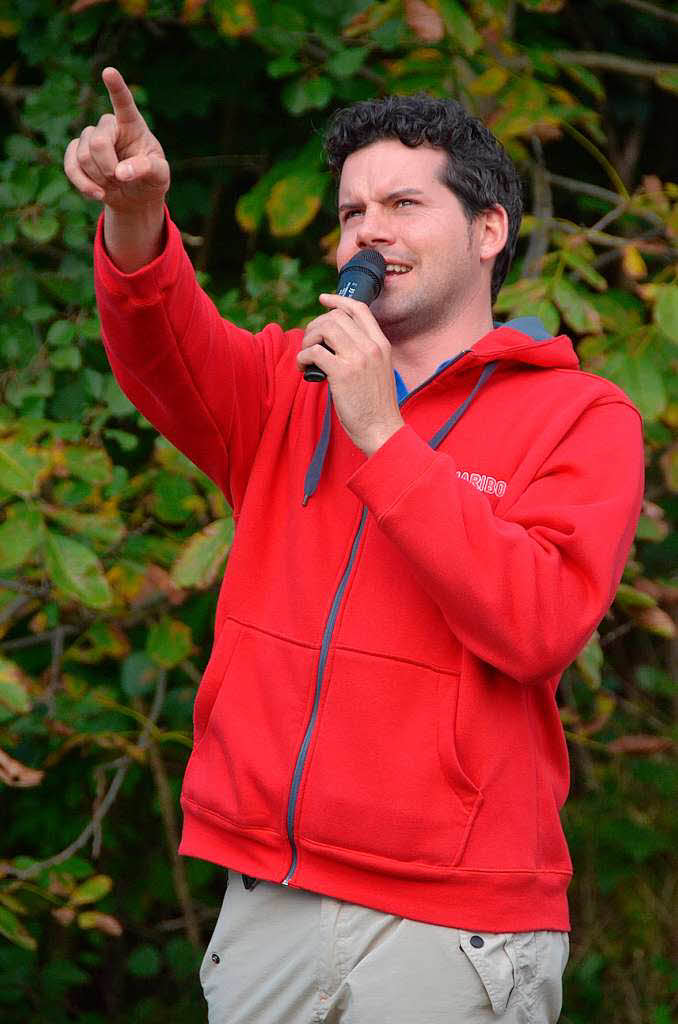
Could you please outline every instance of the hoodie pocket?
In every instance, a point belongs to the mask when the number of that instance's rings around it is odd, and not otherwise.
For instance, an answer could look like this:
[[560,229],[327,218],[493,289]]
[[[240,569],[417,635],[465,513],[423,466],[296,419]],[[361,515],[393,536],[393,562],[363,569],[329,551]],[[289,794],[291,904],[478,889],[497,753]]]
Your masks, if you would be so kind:
[[362,861],[371,856],[398,861],[398,872],[419,875],[451,868],[462,854],[466,838],[481,799],[479,791],[463,773],[451,751],[447,751],[444,764],[439,751],[440,691],[456,685],[456,676],[443,676],[434,670],[410,663],[337,649],[328,674],[314,742],[301,791],[298,833],[302,841],[333,847],[340,859]]
[[308,687],[316,651],[229,621],[223,627],[228,636],[219,639],[207,670],[196,705],[196,745],[187,767],[183,790],[184,797],[214,814],[243,827],[262,828],[284,833],[287,795],[307,713]]

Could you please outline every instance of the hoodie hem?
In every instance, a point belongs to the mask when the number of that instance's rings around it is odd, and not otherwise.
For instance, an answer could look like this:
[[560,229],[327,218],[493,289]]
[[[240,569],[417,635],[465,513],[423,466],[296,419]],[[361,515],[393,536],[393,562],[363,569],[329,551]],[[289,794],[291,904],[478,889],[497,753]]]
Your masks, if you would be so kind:
[[[505,869],[495,870],[458,867],[433,873],[420,864],[419,878],[412,878],[413,865],[392,861],[391,872],[385,873],[382,866],[370,865],[369,858],[356,856],[350,865],[338,859],[333,848],[298,838],[298,862],[290,888],[306,890],[401,917],[436,925],[488,932],[513,932],[543,930],[570,931],[567,892],[572,873],[564,870]],[[217,815],[213,815],[184,798],[185,823],[179,853],[209,861],[261,880],[281,883],[289,868],[291,853],[287,838],[267,829],[243,829]]]

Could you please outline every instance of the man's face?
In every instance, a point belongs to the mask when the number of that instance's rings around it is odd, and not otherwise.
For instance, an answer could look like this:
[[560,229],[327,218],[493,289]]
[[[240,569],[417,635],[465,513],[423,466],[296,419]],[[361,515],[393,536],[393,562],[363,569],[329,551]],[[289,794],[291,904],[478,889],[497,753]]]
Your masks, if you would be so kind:
[[440,179],[447,159],[443,151],[426,146],[410,148],[395,139],[375,142],[352,153],[343,164],[339,190],[340,239],[337,251],[337,264],[339,268],[357,251],[366,247],[378,250],[387,262],[387,272],[383,291],[370,308],[390,341],[413,337],[426,331],[444,329],[468,303],[481,301],[488,282],[487,265],[481,270],[480,247],[480,221],[469,222],[458,199]]

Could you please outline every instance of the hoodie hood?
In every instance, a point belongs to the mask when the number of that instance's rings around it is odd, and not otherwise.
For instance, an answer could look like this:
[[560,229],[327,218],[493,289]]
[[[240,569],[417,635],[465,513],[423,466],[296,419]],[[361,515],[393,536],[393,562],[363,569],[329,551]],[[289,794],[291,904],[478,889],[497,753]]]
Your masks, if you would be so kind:
[[469,351],[467,360],[474,360],[479,364],[485,364],[490,361],[521,363],[544,368],[578,369],[579,361],[569,338],[565,335],[551,336],[537,317],[525,316],[513,319],[503,324],[495,324],[495,328],[476,342]]

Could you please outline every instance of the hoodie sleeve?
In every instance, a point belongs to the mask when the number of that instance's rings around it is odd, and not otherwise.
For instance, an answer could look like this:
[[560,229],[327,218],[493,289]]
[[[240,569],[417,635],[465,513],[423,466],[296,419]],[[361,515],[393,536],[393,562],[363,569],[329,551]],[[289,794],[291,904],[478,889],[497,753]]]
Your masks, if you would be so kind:
[[167,242],[163,252],[154,261],[132,274],[122,273],[110,259],[104,247],[102,220],[95,241],[95,282],[103,340],[114,375],[126,395],[153,425],[221,487],[232,506],[237,509],[271,403],[275,366],[287,346],[287,337],[277,325],[270,325],[256,336],[225,321],[199,286],[178,231],[166,213]]
[[612,603],[633,538],[643,496],[643,447],[639,416],[631,405],[615,399],[593,403],[559,442],[512,505],[496,515],[488,498],[456,475],[457,466],[450,455],[432,450],[409,425],[404,426],[349,479],[348,486],[368,506],[381,528],[402,551],[462,644],[480,659],[521,682],[538,682],[560,674],[580,651]]

